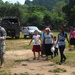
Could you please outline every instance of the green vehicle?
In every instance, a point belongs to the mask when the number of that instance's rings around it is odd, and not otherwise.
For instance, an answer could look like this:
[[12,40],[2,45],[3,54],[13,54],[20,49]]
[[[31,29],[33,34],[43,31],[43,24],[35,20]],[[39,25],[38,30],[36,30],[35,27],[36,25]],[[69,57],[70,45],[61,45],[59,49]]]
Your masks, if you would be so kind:
[[19,39],[20,35],[20,23],[17,17],[5,17],[3,18],[2,18],[1,22],[1,26],[4,27],[7,33],[7,36],[9,36],[16,39]]

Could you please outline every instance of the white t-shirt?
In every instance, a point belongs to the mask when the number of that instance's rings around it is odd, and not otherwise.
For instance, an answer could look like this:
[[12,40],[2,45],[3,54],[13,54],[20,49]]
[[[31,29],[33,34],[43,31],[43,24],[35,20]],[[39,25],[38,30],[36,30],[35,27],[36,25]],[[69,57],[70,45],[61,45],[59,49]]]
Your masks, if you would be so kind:
[[40,45],[40,39],[39,41],[40,35],[33,35],[34,43],[34,45]]
[[51,33],[47,34],[45,34],[45,44],[53,44],[53,36],[52,38],[53,34]]

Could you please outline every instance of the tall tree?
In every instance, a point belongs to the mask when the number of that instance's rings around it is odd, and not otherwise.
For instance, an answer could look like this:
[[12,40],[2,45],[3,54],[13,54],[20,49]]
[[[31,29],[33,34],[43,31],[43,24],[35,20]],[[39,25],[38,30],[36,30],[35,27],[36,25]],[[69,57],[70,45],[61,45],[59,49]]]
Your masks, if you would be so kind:
[[[30,2],[29,1],[29,0],[26,0],[25,5],[26,4],[30,5],[28,4],[32,3],[34,5],[38,5],[46,7],[48,10],[52,10],[53,6],[57,4],[56,3],[63,1],[68,3],[69,0],[34,0]],[[28,1],[28,3],[26,3],[27,1]]]
[[75,0],[70,0],[68,6],[67,4],[64,8],[63,6],[63,11],[66,15],[67,21],[68,22],[68,26],[74,26],[75,28]]

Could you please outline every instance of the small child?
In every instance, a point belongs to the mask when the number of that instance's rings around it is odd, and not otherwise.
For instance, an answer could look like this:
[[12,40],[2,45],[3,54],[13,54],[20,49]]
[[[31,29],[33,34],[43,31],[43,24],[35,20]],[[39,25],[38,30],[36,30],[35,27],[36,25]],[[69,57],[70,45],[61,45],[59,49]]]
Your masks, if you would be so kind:
[[54,57],[58,55],[58,44],[56,44],[57,42],[56,36],[54,36],[54,45],[55,49],[54,53]]
[[[40,45],[42,41],[41,37],[40,36],[39,34],[38,36],[38,31],[36,29],[34,32],[35,36],[34,34],[29,44],[29,46],[34,39],[34,44],[32,49],[34,57],[33,60],[37,59],[36,58],[35,52],[38,52],[38,55],[37,60],[39,60],[40,56],[41,49]],[[41,42],[40,43],[40,41],[41,41]]]

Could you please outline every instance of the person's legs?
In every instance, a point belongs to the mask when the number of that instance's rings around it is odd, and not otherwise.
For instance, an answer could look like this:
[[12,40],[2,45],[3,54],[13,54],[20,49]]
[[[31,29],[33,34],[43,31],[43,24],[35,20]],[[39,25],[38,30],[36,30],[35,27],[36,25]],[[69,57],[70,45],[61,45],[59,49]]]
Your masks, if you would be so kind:
[[40,52],[38,52],[38,56],[37,60],[39,60],[40,56]]
[[56,56],[57,52],[56,54],[56,49],[55,47],[54,56],[55,58]]
[[66,58],[64,54],[64,52],[65,46],[59,46],[60,56],[61,57],[60,60],[61,63],[66,60]]
[[58,48],[55,48],[54,55],[55,56],[59,55],[58,54]]
[[56,55],[58,55],[58,48],[56,48]]
[[48,47],[50,47],[50,51],[51,59],[53,59],[53,52],[51,52],[51,47],[52,49],[53,44],[49,44],[51,45]]
[[4,55],[0,50],[0,67],[2,67],[4,60]]
[[48,46],[49,45],[45,44],[45,50],[46,60],[48,60]]
[[35,60],[36,58],[35,51],[33,51],[34,58],[32,59]]
[[1,66],[2,66],[4,61],[4,57],[2,53],[1,58]]

